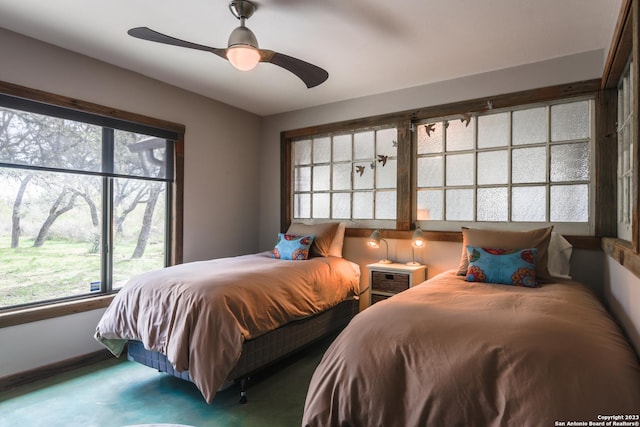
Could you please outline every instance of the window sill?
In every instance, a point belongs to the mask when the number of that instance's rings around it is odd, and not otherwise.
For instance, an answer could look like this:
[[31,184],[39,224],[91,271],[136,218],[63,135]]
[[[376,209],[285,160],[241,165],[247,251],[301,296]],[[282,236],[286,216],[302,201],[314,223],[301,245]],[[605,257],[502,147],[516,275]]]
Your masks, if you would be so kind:
[[622,266],[638,277],[640,277],[640,255],[634,252],[630,243],[621,239],[611,238],[602,238],[602,248],[605,253],[616,261]]
[[[590,236],[573,236],[563,235],[571,244],[575,249],[598,250],[604,247],[600,237]],[[462,233],[457,231],[431,231],[423,230],[425,240],[430,241],[457,242],[462,242]],[[382,237],[388,239],[411,239],[413,235],[413,231],[394,230],[380,230]],[[370,229],[347,228],[345,232],[345,236],[350,237],[368,238],[374,230]]]
[[69,301],[35,307],[31,307],[0,313],[0,328],[2,328],[64,316],[89,311],[107,307],[111,302],[116,294],[108,294],[79,300]]

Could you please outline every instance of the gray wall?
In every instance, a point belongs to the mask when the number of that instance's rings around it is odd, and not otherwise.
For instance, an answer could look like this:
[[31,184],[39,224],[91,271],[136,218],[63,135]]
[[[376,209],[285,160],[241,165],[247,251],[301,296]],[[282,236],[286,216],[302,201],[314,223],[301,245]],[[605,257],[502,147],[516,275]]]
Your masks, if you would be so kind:
[[[258,244],[258,180],[261,118],[252,114],[120,68],[4,30],[0,28],[0,80],[185,125],[184,260],[191,261],[254,252]],[[0,377],[101,349],[91,337],[103,309],[90,312],[0,329]],[[242,158],[243,168],[236,167]]]

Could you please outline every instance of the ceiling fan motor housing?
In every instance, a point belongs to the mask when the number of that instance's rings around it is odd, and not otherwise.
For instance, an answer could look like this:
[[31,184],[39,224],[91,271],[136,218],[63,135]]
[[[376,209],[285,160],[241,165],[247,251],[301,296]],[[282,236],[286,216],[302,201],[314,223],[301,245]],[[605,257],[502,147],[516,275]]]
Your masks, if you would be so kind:
[[241,25],[233,30],[229,37],[228,44],[229,49],[234,46],[244,45],[248,45],[254,48],[258,49],[258,43],[256,37],[252,31],[243,25]]

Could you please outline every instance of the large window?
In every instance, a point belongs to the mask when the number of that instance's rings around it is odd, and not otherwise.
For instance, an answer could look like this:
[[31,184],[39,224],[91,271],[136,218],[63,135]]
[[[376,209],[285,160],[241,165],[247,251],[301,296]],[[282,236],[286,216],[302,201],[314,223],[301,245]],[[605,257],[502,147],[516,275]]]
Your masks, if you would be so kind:
[[577,101],[524,107],[476,115],[468,114],[422,121],[416,127],[416,219],[426,229],[453,230],[462,223],[486,222],[527,224],[554,223],[562,233],[589,234],[593,232],[593,219],[591,215],[591,161],[593,126],[593,103],[590,99]]
[[129,277],[140,272],[166,266],[171,260],[171,228],[172,184],[174,180],[174,144],[177,134],[159,129],[3,96],[0,100],[0,278],[0,309],[105,293],[117,290]]
[[[424,231],[459,232],[461,226],[497,226],[515,229],[554,225],[556,231],[570,236],[594,236],[613,223],[611,205],[596,207],[596,186],[610,187],[612,178],[598,161],[602,146],[596,144],[596,118],[603,119],[603,105],[598,95],[599,79],[437,106],[282,132],[282,229],[292,221],[347,221],[350,228],[408,231],[419,225]],[[431,239],[456,240],[452,233],[433,233]],[[351,236],[365,236],[367,231],[352,230]]]

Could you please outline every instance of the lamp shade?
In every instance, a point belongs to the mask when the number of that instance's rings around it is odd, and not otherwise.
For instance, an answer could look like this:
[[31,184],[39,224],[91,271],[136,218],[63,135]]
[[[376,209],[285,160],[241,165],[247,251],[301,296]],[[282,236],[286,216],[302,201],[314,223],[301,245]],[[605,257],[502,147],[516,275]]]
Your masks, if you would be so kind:
[[415,248],[421,248],[425,246],[426,242],[424,238],[424,234],[422,230],[420,228],[416,228],[416,229],[413,234],[412,239],[412,246]]
[[378,248],[380,247],[380,243],[381,237],[379,230],[375,230],[370,236],[368,241],[368,245],[373,248]]
[[413,266],[417,266],[421,265],[420,263],[415,261],[415,248],[421,249],[425,247],[426,243],[423,232],[418,226],[413,234],[412,239],[411,245],[412,253],[412,261],[405,263],[408,265]]
[[367,243],[370,247],[375,248],[380,248],[380,242],[384,242],[386,246],[386,258],[378,262],[387,265],[393,262],[388,259],[388,253],[389,251],[388,244],[385,239],[382,239],[379,230],[375,230],[370,236]]

